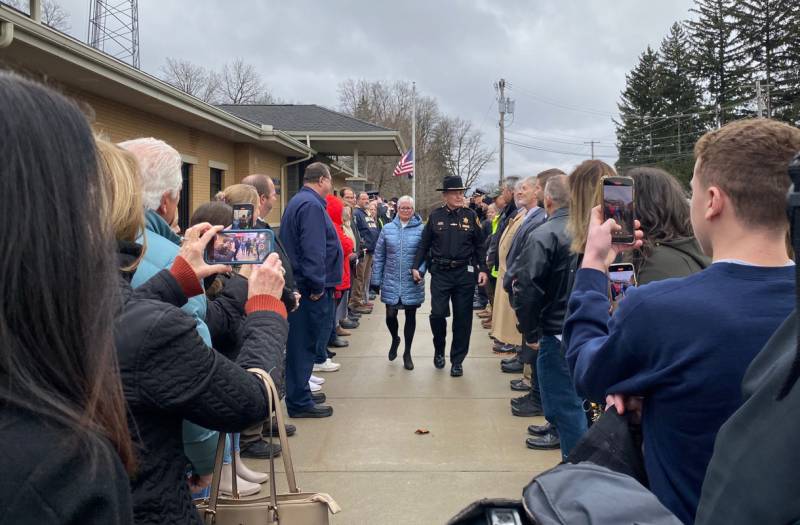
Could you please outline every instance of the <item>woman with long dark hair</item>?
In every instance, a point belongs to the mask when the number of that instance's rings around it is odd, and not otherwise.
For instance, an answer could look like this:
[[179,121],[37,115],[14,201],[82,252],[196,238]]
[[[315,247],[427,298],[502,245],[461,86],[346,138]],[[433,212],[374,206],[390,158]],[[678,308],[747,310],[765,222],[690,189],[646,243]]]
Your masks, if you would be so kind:
[[0,254],[0,415],[0,514],[5,522],[17,524],[66,523],[133,524],[127,472],[134,473],[135,465],[113,339],[113,318],[118,309],[116,259],[111,225],[105,221],[108,198],[98,167],[94,142],[89,124],[74,104],[48,88],[0,71],[0,193],[5,201],[0,208],[0,244],[6,248]]
[[624,174],[634,179],[636,214],[644,234],[643,246],[630,254],[640,285],[669,278],[684,277],[706,268],[710,263],[709,259],[703,254],[693,232],[690,217],[690,208],[688,198],[677,179],[662,169],[650,167],[637,167],[629,170]]

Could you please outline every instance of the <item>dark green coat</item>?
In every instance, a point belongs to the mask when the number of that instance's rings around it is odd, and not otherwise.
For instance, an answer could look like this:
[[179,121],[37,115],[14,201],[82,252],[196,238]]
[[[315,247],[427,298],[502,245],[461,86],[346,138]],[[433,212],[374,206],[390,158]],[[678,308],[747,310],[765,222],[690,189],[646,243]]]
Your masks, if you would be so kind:
[[684,277],[705,269],[710,263],[710,259],[703,254],[697,241],[694,237],[665,242],[656,244],[651,255],[641,262],[635,260],[639,285],[670,278]]

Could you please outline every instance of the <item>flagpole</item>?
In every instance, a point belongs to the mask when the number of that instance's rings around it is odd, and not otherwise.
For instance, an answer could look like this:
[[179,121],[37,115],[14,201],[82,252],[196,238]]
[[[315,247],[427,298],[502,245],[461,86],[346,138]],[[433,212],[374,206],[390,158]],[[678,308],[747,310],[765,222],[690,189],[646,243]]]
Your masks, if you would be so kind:
[[417,207],[416,200],[416,183],[417,175],[416,166],[417,154],[415,146],[416,142],[416,83],[412,82],[412,121],[411,144],[413,161],[412,182],[412,198],[415,203],[415,207]]

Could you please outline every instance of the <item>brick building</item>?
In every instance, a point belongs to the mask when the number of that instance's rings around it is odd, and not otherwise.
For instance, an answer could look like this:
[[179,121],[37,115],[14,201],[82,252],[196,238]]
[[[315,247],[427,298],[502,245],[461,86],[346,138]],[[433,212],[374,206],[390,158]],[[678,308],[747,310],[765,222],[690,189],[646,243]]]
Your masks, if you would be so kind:
[[151,136],[164,140],[177,149],[183,158],[183,186],[180,208],[181,225],[185,226],[192,211],[212,198],[216,192],[252,173],[261,173],[272,177],[281,196],[280,202],[267,221],[276,226],[287,201],[300,188],[304,167],[317,159],[330,164],[336,188],[346,184],[362,188],[369,182],[358,173],[358,161],[350,169],[336,160],[338,156],[398,155],[405,149],[398,132],[376,126],[318,106],[308,105],[254,106],[212,106],[146,73],[101,52],[67,35],[43,25],[25,14],[0,4],[0,67],[16,70],[45,82],[78,100],[83,106],[97,133],[115,142],[133,138]]

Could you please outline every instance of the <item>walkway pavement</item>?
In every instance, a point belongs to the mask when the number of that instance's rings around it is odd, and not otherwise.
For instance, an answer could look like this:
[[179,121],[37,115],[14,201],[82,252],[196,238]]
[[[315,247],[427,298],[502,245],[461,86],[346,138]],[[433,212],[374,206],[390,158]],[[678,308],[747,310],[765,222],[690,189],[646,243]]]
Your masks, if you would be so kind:
[[[300,489],[330,493],[344,510],[330,519],[333,524],[442,524],[469,503],[484,497],[520,497],[522,489],[534,475],[559,463],[559,451],[531,451],[525,447],[526,425],[544,423],[543,418],[519,418],[511,415],[509,399],[518,394],[509,390],[509,380],[517,376],[500,373],[499,358],[491,352],[490,340],[475,316],[469,356],[464,364],[464,377],[451,379],[448,366],[442,370],[434,369],[432,338],[428,320],[429,308],[426,304],[417,312],[417,330],[413,348],[415,371],[405,371],[400,355],[394,362],[388,362],[389,335],[384,323],[384,309],[378,300],[373,314],[363,316],[360,328],[353,331],[349,347],[339,351],[335,360],[343,365],[340,372],[321,374],[327,381],[323,389],[335,411],[332,418],[317,420],[288,420],[299,428],[296,435],[289,440]],[[261,462],[247,460],[251,466],[262,468]],[[425,435],[415,434],[417,428],[431,431]],[[401,333],[404,320],[402,311],[399,315]]]

